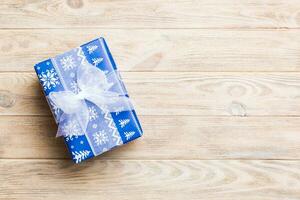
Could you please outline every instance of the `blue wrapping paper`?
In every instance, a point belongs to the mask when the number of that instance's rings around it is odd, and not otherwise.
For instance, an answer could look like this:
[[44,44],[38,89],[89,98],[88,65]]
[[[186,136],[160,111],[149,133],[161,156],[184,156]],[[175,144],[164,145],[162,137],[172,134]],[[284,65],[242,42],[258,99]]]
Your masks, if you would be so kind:
[[[106,74],[115,74],[115,76],[109,78],[115,83],[113,90],[120,91],[129,97],[119,74],[115,63],[104,39],[99,38],[71,50],[65,53],[41,62],[34,67],[51,110],[57,123],[61,123],[62,129],[70,134],[64,137],[65,142],[74,162],[78,163],[101,154],[111,149],[134,140],[142,135],[142,129],[136,114],[135,110],[131,110],[125,111],[121,109],[115,108],[115,112],[105,112],[92,102],[85,100],[89,113],[89,117],[87,127],[85,131],[81,129],[78,122],[69,121],[66,123],[58,121],[64,112],[46,97],[52,92],[57,92],[69,90],[77,94],[79,89],[77,83],[76,75],[77,69],[81,62],[87,62],[101,70]],[[83,132],[85,134],[75,134]]]

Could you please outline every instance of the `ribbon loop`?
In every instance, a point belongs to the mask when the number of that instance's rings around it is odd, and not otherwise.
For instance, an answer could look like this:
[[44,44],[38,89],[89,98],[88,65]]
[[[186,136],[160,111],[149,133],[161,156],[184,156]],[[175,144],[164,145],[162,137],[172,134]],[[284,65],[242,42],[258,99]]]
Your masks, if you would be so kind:
[[[57,136],[84,135],[87,128],[89,120],[89,113],[86,101],[92,102],[104,112],[117,112],[133,110],[133,106],[124,92],[116,92],[111,90],[118,82],[115,77],[112,82],[108,82],[107,77],[114,75],[117,77],[114,71],[107,75],[101,70],[94,66],[88,63],[85,63],[78,66],[76,80],[79,90],[77,94],[69,90],[62,91],[56,92],[51,92],[48,96],[49,100],[58,108],[62,110],[63,114],[57,119],[59,124]],[[72,120],[72,121],[76,120],[78,124],[79,124],[83,131],[79,133],[72,133],[65,131],[61,126],[62,123],[67,123]]]

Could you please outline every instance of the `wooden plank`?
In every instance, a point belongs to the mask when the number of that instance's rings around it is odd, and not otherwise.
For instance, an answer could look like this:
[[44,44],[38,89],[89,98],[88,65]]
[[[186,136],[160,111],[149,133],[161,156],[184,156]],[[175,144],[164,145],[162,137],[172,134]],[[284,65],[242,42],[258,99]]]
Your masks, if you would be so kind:
[[208,1],[202,0],[193,1],[171,0],[156,0],[148,1],[130,0],[100,1],[92,0],[88,1],[78,0],[39,1],[33,0],[2,0],[0,7],[0,28],[83,28],[93,28],[97,27],[116,28],[299,28],[299,10],[300,8],[298,0],[270,0],[266,1],[252,0],[241,1],[233,0],[222,1],[218,0],[212,0]]
[[[294,73],[289,74],[285,73],[209,73],[183,72],[124,72],[122,74],[130,95],[135,102],[137,110],[140,115],[186,115],[209,116],[300,116],[300,111],[299,97],[300,95],[300,73]],[[45,115],[49,116],[50,112],[40,88],[36,75],[33,73],[0,73],[0,115]]]
[[[118,148],[99,157],[111,159],[300,159],[300,117],[255,117],[245,118],[180,116],[142,116],[140,119],[145,133],[143,137],[131,143]],[[52,118],[48,117],[10,116],[2,116],[0,119],[0,158],[38,158],[42,159],[49,158],[70,158],[61,138],[55,138],[57,128]]]
[[0,43],[0,71],[33,71],[33,65],[38,62],[64,52],[100,36],[104,36],[107,40],[108,44],[117,63],[122,71],[228,71],[300,71],[299,63],[300,41],[300,37],[299,30],[214,30],[125,30],[91,29],[80,31],[75,29],[51,30],[0,30],[0,36],[2,39]]
[[158,199],[176,199],[180,200],[186,198],[198,200],[201,199],[248,200],[252,199],[265,200],[297,199],[300,195],[300,161],[256,161],[222,161],[218,160],[214,161],[193,161],[189,160],[177,161],[155,161],[127,161],[95,160],[79,165],[75,165],[67,161],[61,160],[0,160],[0,175],[1,179],[0,190],[0,198],[5,200],[16,199],[60,199],[62,198],[78,200],[85,199]]

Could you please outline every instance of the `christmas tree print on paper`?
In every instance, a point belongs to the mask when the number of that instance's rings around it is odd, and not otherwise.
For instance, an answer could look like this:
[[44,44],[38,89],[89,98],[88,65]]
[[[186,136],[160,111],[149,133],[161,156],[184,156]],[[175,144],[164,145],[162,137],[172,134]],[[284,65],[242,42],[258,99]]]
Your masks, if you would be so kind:
[[78,163],[85,159],[89,156],[90,152],[91,151],[85,150],[81,151],[76,151],[72,152],[73,158],[74,161],[75,159],[75,163]]
[[135,133],[135,131],[130,131],[128,132],[124,132],[127,142],[131,137],[132,139],[132,137]]
[[92,54],[97,48],[98,50],[98,46],[96,45],[88,45],[87,48],[89,54]]
[[130,121],[130,119],[121,119],[120,121],[119,119],[119,124],[121,128],[124,128]]
[[103,58],[93,58],[92,61],[95,66],[97,66],[102,62]]

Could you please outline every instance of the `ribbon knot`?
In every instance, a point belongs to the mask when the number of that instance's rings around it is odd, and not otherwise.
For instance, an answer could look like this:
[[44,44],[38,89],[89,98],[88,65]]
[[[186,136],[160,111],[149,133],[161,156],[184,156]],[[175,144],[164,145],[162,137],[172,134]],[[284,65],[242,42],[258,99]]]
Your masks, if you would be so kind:
[[[88,63],[85,63],[78,66],[76,76],[76,81],[78,88],[78,92],[75,93],[68,89],[67,87],[65,91],[52,92],[48,95],[48,99],[58,108],[64,113],[57,119],[59,127],[58,129],[57,136],[83,135],[86,131],[89,121],[89,111],[86,100],[93,103],[105,113],[108,112],[119,112],[124,111],[133,110],[133,107],[128,98],[125,92],[122,90],[118,80],[118,75],[115,70],[106,75],[103,71],[92,65]],[[62,125],[71,121],[76,121],[82,130],[80,133],[71,133],[63,129]]]

